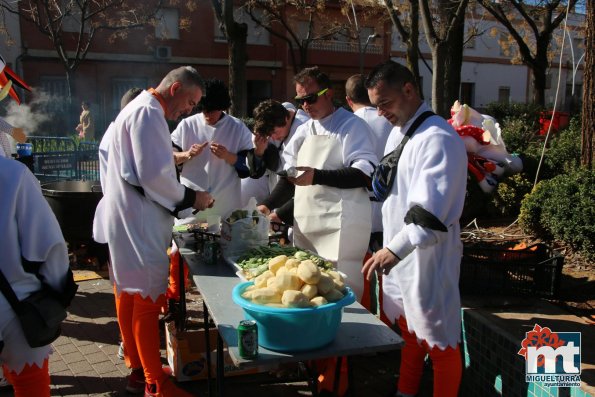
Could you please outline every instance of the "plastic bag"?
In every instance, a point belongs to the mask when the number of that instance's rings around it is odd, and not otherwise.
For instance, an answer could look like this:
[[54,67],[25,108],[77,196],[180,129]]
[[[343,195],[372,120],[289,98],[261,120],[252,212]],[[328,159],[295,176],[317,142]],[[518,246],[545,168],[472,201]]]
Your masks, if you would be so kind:
[[268,245],[268,234],[270,223],[268,217],[261,213],[256,208],[256,198],[251,198],[246,207],[232,212],[221,224],[221,233],[220,244],[224,255],[228,257],[240,255],[248,250],[259,246]]

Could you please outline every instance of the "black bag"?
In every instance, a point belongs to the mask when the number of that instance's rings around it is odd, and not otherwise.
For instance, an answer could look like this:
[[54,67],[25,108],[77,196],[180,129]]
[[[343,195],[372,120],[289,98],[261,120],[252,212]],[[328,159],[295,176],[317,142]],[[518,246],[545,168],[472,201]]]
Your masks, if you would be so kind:
[[415,131],[427,118],[436,114],[430,111],[425,111],[412,123],[399,145],[390,153],[384,156],[376,168],[372,177],[372,187],[376,201],[382,202],[387,198],[391,190],[397,171],[398,163],[404,146]]
[[67,290],[65,295],[59,294],[42,281],[42,289],[33,293],[21,301],[19,301],[16,295],[2,272],[0,270],[0,289],[15,312],[21,324],[24,335],[30,347],[34,348],[44,346],[49,344],[56,340],[60,335],[61,331],[61,324],[67,315],[66,308],[75,293],[78,287],[74,282],[71,270],[68,274]]
[[66,319],[67,315],[66,309],[60,300],[56,298],[54,291],[50,289],[46,284],[43,289],[35,292],[20,302],[16,311],[18,317],[28,344],[32,347],[39,347],[47,345],[51,343],[59,337],[61,333],[61,323]]

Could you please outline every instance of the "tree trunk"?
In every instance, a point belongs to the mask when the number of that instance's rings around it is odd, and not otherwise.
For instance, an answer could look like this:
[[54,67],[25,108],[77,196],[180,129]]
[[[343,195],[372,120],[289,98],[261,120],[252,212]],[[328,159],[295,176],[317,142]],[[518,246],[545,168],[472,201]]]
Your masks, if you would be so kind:
[[583,79],[582,129],[581,150],[581,165],[593,170],[595,138],[595,4],[591,1],[587,1],[585,46],[586,50],[585,59],[585,65]]
[[229,88],[231,95],[232,104],[230,110],[230,114],[237,117],[245,117],[247,113],[247,93],[246,74],[247,52],[247,24],[239,24],[234,22],[232,30],[228,28],[229,35],[228,40],[229,43],[228,50],[230,64],[229,73]]
[[[533,65],[532,69],[533,73],[533,85],[534,89],[533,96],[533,102],[538,105],[545,107],[546,103],[545,93],[546,89],[546,76],[548,73],[549,62],[547,56],[549,44],[552,35],[549,35],[546,41],[544,38],[537,43],[537,48],[535,57],[532,63]],[[531,64],[530,59],[528,64]]]
[[453,26],[450,35],[449,40],[445,42],[445,52],[443,62],[445,66],[444,81],[444,102],[441,107],[436,110],[445,118],[450,118],[450,110],[455,101],[460,98],[461,77],[461,73],[463,62],[463,48],[465,29],[464,24]]
[[432,50],[432,61],[433,65],[432,84],[432,107],[435,112],[444,117],[444,110],[446,107],[444,94],[445,94],[444,78],[446,70],[445,64],[445,60],[448,55],[446,47],[444,43],[438,43]]
[[420,54],[419,47],[419,3],[416,0],[410,1],[411,9],[411,27],[409,41],[407,44],[407,62],[408,66],[412,72],[420,92],[419,93],[421,99],[424,99],[422,82],[419,70],[419,58]]

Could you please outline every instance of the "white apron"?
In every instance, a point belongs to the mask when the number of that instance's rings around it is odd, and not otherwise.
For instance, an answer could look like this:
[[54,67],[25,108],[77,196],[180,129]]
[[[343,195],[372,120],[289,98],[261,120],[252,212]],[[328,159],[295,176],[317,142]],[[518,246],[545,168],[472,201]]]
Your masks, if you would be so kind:
[[[296,186],[294,208],[294,246],[310,250],[333,262],[339,270],[347,275],[347,282],[360,301],[363,293],[363,276],[361,272],[363,259],[367,250],[371,228],[371,208],[367,193],[363,188],[345,189],[319,185]],[[297,165],[329,170],[336,170],[344,167],[340,142],[336,137],[328,135],[316,135],[315,130],[313,135],[306,137],[298,153]]]

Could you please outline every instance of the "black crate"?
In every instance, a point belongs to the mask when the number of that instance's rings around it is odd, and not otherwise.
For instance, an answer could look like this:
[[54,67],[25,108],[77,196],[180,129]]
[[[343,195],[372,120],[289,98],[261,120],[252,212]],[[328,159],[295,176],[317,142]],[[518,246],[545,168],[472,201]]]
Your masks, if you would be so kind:
[[518,295],[528,295],[554,298],[558,296],[562,270],[564,260],[563,256],[546,245],[540,243],[521,250],[511,250],[509,246],[505,246],[465,245],[461,264],[460,287],[462,293],[499,295],[497,294]]

